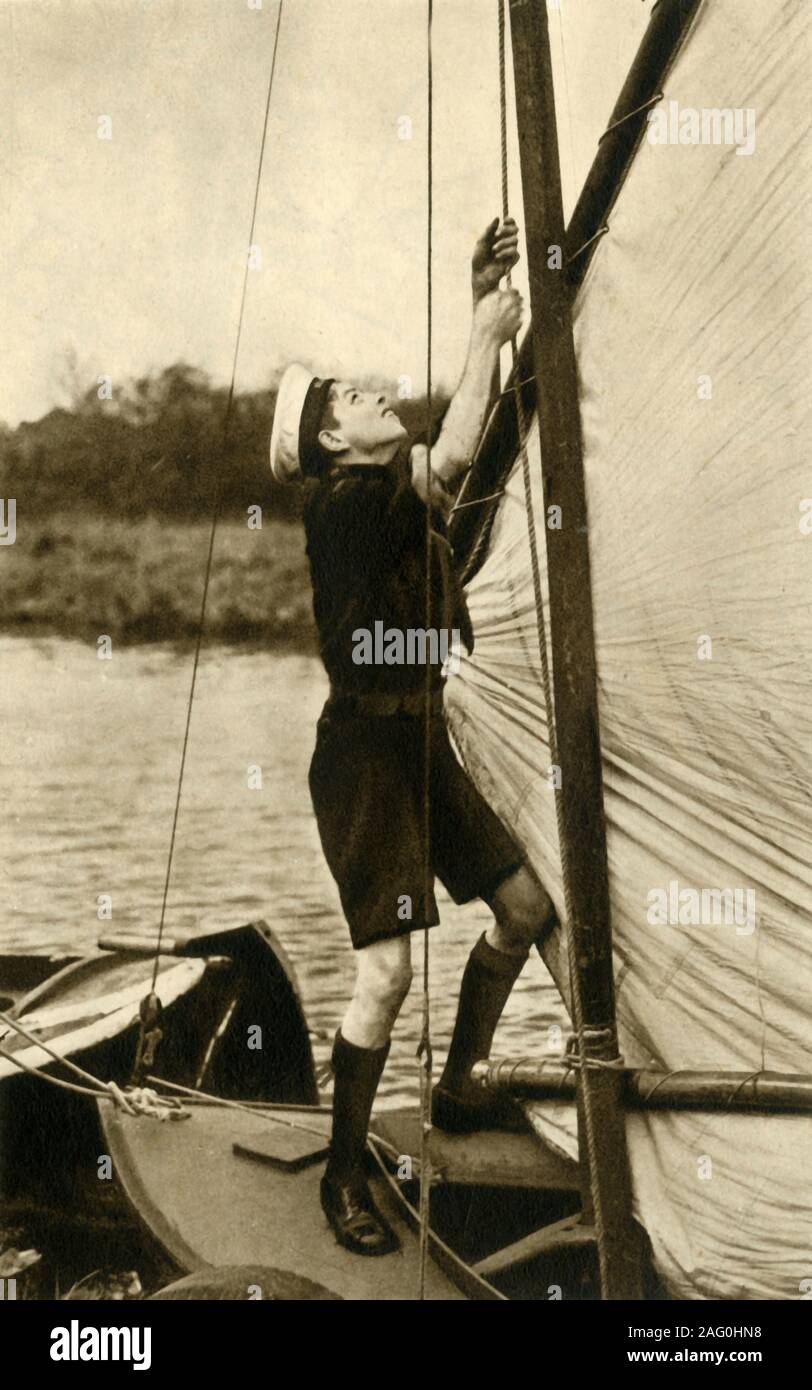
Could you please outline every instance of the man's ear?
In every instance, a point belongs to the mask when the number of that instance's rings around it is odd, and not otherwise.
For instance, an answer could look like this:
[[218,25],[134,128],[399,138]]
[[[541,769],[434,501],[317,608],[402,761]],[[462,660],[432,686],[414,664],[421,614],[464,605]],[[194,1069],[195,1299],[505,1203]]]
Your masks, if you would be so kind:
[[318,439],[320,444],[323,449],[329,453],[338,454],[345,452],[349,449],[349,445],[342,434],[334,430],[327,429],[323,429],[319,432]]

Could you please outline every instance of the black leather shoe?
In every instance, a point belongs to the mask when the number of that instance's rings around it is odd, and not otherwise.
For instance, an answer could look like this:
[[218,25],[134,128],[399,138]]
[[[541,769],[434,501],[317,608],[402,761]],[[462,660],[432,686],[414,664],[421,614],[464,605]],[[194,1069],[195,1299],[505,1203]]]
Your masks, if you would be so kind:
[[383,1256],[401,1248],[397,1236],[376,1207],[365,1177],[360,1173],[343,1182],[325,1175],[321,1180],[320,1193],[322,1207],[338,1243],[356,1254],[368,1256]]
[[530,1129],[522,1108],[507,1095],[494,1096],[482,1088],[476,1088],[464,1094],[451,1091],[438,1084],[432,1092],[432,1125],[448,1133],[467,1134],[485,1130],[499,1130],[513,1132],[526,1132]]

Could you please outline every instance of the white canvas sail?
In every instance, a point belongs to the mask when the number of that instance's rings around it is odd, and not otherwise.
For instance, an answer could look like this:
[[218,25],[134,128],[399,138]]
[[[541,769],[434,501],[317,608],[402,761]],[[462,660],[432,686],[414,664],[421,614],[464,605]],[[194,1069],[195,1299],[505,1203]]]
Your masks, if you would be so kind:
[[[812,477],[803,448],[810,312],[804,203],[809,149],[805,17],[799,0],[706,0],[665,84],[663,135],[698,130],[700,143],[641,143],[576,304],[620,1041],[629,1065],[812,1073],[812,871],[810,602],[812,598]],[[812,1125],[801,1116],[647,1112],[628,1116],[635,1203],[666,1285],[678,1298],[802,1298],[812,1275]],[[563,911],[521,473],[515,465],[496,517],[487,559],[468,589],[477,649],[448,687],[449,716],[468,769],[518,838]],[[572,1149],[571,1113],[540,1105],[538,1125]],[[544,538],[536,432],[530,444],[539,544]],[[713,142],[728,132],[727,109],[740,144]]]

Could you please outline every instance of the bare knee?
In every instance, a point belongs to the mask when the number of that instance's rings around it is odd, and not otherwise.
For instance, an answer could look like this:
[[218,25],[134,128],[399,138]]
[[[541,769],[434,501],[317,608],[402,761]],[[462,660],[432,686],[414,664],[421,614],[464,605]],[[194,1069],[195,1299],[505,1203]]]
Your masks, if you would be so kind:
[[372,944],[357,953],[357,977],[352,999],[341,1026],[342,1034],[347,1041],[362,1047],[379,1048],[387,1043],[395,1020],[409,990],[412,978],[409,936]]
[[499,885],[489,904],[494,913],[495,923],[488,937],[496,948],[515,955],[528,950],[532,944],[541,941],[557,920],[552,901],[541,883],[527,866],[522,866]]
[[413,976],[408,938],[397,938],[391,941],[376,943],[358,953],[358,971],[355,992],[355,996],[380,1012],[396,1016],[409,991]]

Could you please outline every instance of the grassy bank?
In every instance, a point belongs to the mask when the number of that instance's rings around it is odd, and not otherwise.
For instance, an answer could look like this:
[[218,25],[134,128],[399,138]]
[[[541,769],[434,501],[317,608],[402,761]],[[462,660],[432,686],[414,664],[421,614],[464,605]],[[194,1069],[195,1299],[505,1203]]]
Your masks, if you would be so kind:
[[[151,517],[127,520],[73,513],[39,519],[18,515],[16,542],[0,549],[0,625],[6,632],[47,631],[94,641],[102,634],[130,643],[193,638],[198,623],[209,532],[208,522],[171,522]],[[218,525],[206,617],[206,635],[212,640],[264,642],[310,650],[314,648],[312,611],[303,533],[299,525],[265,519],[261,530],[250,529],[243,521],[227,520]]]

